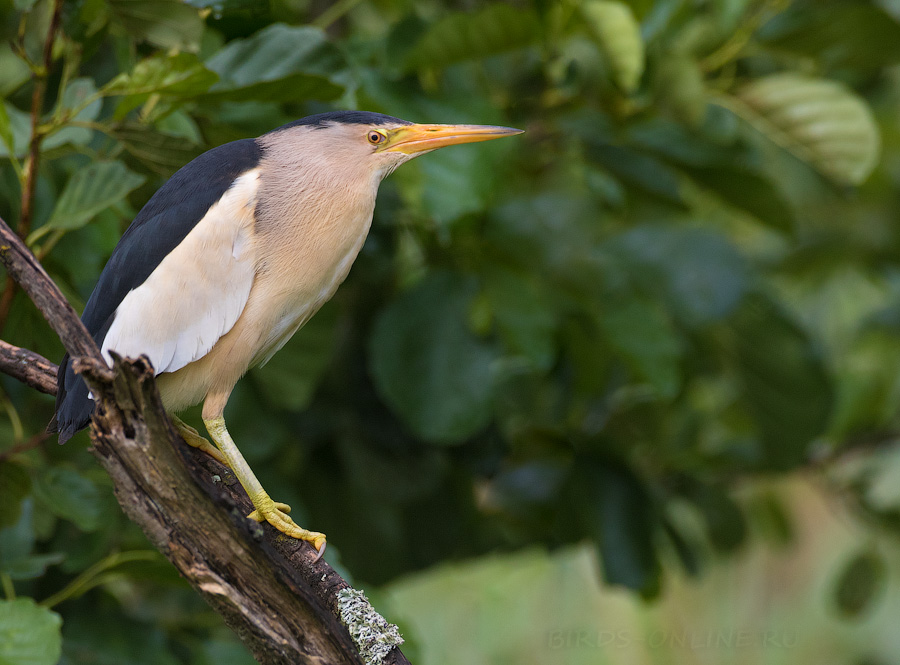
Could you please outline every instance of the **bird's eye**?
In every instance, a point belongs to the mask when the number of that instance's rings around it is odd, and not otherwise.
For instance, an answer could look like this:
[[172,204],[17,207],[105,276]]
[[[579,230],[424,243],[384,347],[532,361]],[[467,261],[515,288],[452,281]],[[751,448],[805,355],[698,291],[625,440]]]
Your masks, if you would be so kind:
[[375,145],[380,144],[385,138],[384,134],[377,131],[369,131],[367,138],[370,144]]

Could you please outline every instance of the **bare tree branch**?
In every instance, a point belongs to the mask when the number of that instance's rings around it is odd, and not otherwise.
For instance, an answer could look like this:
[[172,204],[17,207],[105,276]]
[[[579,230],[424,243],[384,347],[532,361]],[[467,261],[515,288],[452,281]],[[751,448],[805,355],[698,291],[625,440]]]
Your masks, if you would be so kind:
[[[261,525],[245,517],[252,509],[251,501],[227,468],[181,441],[164,410],[147,359],[116,360],[114,370],[105,364],[93,339],[49,277],[12,230],[0,218],[0,258],[10,275],[23,287],[59,335],[97,401],[91,432],[94,453],[112,478],[117,499],[127,515],[140,526],[151,541],[234,630],[262,665],[386,663],[396,665],[409,664],[393,640],[396,628],[389,625],[324,561],[317,561],[310,545],[285,537],[268,524]],[[55,370],[53,364],[37,355],[4,343],[0,348],[0,369],[46,392],[55,392]],[[25,372],[19,359],[30,359],[35,363]]]
[[56,378],[57,366],[37,353],[12,345],[0,339],[0,372],[11,376],[45,394],[55,395],[57,391],[57,385]]
[[81,322],[75,311],[52,281],[34,256],[4,221],[0,218],[0,260],[4,265],[9,276],[23,288],[57,334],[68,352],[73,357],[86,356],[101,360],[100,351],[90,334]]

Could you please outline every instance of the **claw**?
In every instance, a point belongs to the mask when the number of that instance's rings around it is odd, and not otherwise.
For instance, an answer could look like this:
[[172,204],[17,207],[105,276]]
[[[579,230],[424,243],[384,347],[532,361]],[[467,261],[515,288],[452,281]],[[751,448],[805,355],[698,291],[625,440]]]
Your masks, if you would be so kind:
[[254,505],[258,507],[249,514],[248,518],[258,522],[267,522],[286,535],[291,537],[310,542],[317,551],[316,562],[321,557],[325,549],[326,536],[322,533],[309,531],[297,525],[288,514],[290,507],[286,504],[272,501],[267,494],[263,493],[254,500]]

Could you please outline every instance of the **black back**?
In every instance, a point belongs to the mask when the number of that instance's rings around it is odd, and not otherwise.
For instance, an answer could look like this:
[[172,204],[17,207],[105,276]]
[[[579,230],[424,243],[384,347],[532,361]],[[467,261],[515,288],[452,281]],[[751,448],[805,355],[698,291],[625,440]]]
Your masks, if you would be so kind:
[[[262,158],[262,148],[256,139],[244,139],[217,147],[199,156],[181,169],[155,193],[122,236],[104,269],[82,315],[83,322],[98,344],[102,343],[113,321],[116,309],[128,293],[142,284],[169,253],[180,243],[241,174],[257,166]],[[58,430],[60,444],[64,443],[76,432],[87,425],[95,404],[89,397],[86,384],[71,368],[70,357],[66,354],[59,366],[56,413],[48,428],[50,432]]]

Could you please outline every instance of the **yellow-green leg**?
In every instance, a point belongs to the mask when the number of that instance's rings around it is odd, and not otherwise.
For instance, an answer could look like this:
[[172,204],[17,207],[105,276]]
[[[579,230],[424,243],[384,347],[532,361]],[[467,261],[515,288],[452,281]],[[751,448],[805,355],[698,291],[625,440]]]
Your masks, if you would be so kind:
[[225,466],[229,466],[228,461],[219,449],[214,446],[194,428],[188,425],[175,415],[170,413],[173,423],[186,443],[208,454]]
[[204,423],[211,437],[226,459],[228,464],[252,501],[255,509],[248,517],[259,522],[266,521],[282,532],[289,536],[310,542],[318,552],[317,560],[325,552],[326,538],[324,534],[310,531],[298,526],[289,516],[290,507],[285,504],[274,502],[264,490],[228,432],[222,416],[208,420],[204,419]]

